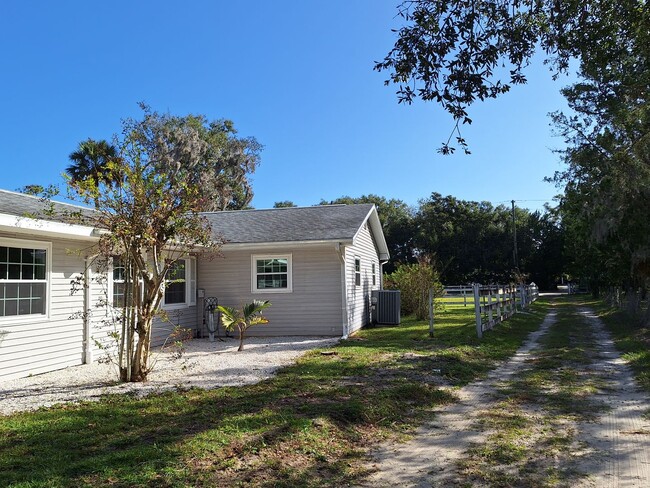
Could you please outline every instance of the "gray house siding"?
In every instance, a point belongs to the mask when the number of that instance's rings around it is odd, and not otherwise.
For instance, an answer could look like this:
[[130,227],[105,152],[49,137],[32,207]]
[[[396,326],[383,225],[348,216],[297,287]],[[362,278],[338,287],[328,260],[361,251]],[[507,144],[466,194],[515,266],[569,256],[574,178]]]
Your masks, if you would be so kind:
[[[114,317],[104,305],[107,297],[108,280],[99,278],[102,272],[96,264],[92,266],[89,309],[90,325],[89,331],[85,332],[82,314],[86,306],[83,288],[73,292],[71,282],[83,273],[86,265],[83,253],[89,246],[89,242],[59,239],[35,238],[27,235],[0,232],[0,244],[12,247],[29,247],[36,243],[51,247],[49,262],[50,269],[48,287],[49,315],[36,315],[17,317],[0,317],[0,380],[12,379],[56,370],[93,361],[114,351],[115,341],[108,336],[120,326],[112,321]],[[159,346],[164,342],[175,325],[193,329],[197,329],[197,310],[196,305],[168,312],[170,323],[157,319],[154,324],[152,346]]]
[[83,321],[78,312],[82,312],[84,305],[83,293],[71,294],[71,281],[83,268],[83,259],[67,250],[85,247],[83,243],[79,243],[59,240],[27,239],[23,236],[0,233],[0,239],[7,237],[16,238],[15,247],[21,246],[21,241],[27,248],[32,241],[52,245],[49,260],[51,267],[48,287],[49,315],[37,315],[18,317],[1,317],[0,322],[0,330],[5,332],[0,340],[0,379],[10,379],[54,370],[81,363],[83,354]]
[[[199,263],[198,283],[200,288],[205,289],[205,297],[216,296],[220,305],[237,307],[255,299],[269,300],[273,304],[263,313],[269,320],[268,324],[257,326],[250,329],[249,335],[269,336],[288,335],[317,335],[334,336],[343,334],[341,271],[341,262],[335,244],[329,244],[290,248],[282,247],[266,247],[262,250],[223,250],[223,258],[217,258],[211,261],[204,260]],[[251,292],[252,269],[252,255],[285,255],[291,253],[292,269],[292,292],[272,293]],[[199,300],[200,308],[203,301]]]
[[[345,272],[348,312],[348,333],[350,334],[369,324],[371,319],[371,305],[370,301],[371,291],[380,289],[380,267],[377,248],[367,224],[364,224],[360,229],[351,246],[346,247],[345,251],[346,263],[346,274]],[[360,284],[356,286],[355,279],[356,271],[354,262],[357,257],[360,261]],[[373,285],[373,263],[375,270],[375,282]]]

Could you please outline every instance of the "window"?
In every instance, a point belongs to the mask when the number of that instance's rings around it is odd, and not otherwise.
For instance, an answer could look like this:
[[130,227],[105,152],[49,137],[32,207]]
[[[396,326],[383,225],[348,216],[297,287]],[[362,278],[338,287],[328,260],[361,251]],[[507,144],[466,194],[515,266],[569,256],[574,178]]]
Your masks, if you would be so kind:
[[360,286],[361,284],[361,262],[360,258],[355,258],[355,286]]
[[252,256],[252,292],[292,292],[292,259],[291,255],[279,255],[257,256]]
[[376,284],[376,264],[374,263],[372,263],[372,285],[375,286]]
[[47,311],[48,261],[48,253],[51,246],[40,243],[33,243],[25,241],[3,241],[0,245],[0,317],[9,317],[33,315],[45,315]]
[[[176,261],[169,270],[165,282],[165,287],[163,299],[163,305],[167,308],[179,308],[196,305],[196,266],[194,258],[190,257]],[[115,307],[123,307],[125,303],[126,287],[128,276],[127,270],[123,261],[117,258],[113,258],[112,270],[110,274],[109,296],[112,297],[112,305]],[[139,281],[141,287],[143,286],[142,281]]]
[[196,305],[196,260],[192,257],[187,258],[179,259],[173,264],[168,273],[165,284],[165,291],[163,303],[166,308],[179,308]]
[[124,263],[118,258],[113,258],[113,272],[112,305],[120,308],[125,306],[125,292],[126,270]]
[[168,272],[165,285],[165,290],[164,301],[165,305],[184,304],[186,303],[186,291],[187,286],[186,273],[186,260],[178,260],[173,264]]

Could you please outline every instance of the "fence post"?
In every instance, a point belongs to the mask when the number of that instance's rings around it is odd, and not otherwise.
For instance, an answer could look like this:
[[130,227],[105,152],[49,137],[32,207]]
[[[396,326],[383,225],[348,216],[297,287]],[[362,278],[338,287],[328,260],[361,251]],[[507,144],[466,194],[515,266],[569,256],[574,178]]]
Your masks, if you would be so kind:
[[475,308],[475,312],[476,326],[477,334],[478,338],[482,338],[482,320],[481,313],[480,290],[480,284],[474,282],[473,287],[474,300]]
[[500,323],[502,322],[502,304],[503,304],[502,300],[501,289],[500,285],[497,284],[497,322]]
[[492,308],[493,300],[492,288],[488,288],[488,296],[487,300],[488,308],[488,329],[492,329],[494,325],[493,316],[493,306]]
[[434,292],[433,288],[429,288],[429,337],[433,337],[434,335]]
[[462,291],[463,289],[464,306],[465,308],[467,305],[467,290],[465,286],[463,284]]

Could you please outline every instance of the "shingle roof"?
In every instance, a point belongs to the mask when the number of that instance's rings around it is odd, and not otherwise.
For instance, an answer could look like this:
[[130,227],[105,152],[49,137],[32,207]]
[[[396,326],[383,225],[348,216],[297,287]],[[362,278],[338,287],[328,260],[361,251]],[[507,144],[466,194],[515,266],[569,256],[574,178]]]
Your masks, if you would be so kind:
[[352,240],[372,209],[373,204],[356,204],[354,205],[337,205],[306,207],[295,207],[272,209],[212,212],[203,214],[210,222],[215,238],[222,237],[228,243],[255,243],[335,240],[344,241]]
[[71,220],[65,216],[80,212],[85,215],[89,216],[93,213],[92,209],[50,200],[45,201],[38,197],[20,193],[0,189],[0,213],[22,217],[26,217],[52,221],[65,222]]
[[[253,210],[227,211],[203,213],[211,225],[214,238],[225,243],[240,244],[256,244],[280,242],[351,241],[368,217],[373,207],[373,204],[354,204],[352,205],[336,205]],[[66,214],[79,211],[90,216],[95,212],[91,209],[55,201],[45,202],[37,197],[0,189],[0,213],[59,222],[67,222]],[[381,228],[375,216],[371,226]],[[382,249],[386,246],[382,235],[380,245]]]

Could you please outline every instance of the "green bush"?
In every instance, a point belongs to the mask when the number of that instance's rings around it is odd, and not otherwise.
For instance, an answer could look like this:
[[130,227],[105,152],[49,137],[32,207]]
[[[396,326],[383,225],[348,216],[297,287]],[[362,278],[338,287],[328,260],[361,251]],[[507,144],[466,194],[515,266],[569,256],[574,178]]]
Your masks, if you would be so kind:
[[393,273],[389,274],[384,277],[384,287],[387,289],[397,289],[401,290],[401,311],[405,314],[413,314],[420,320],[427,319],[429,312],[429,289],[433,288],[435,297],[442,296],[443,287],[439,279],[439,273],[435,267],[434,263],[427,259],[421,259],[417,264],[400,264]]

